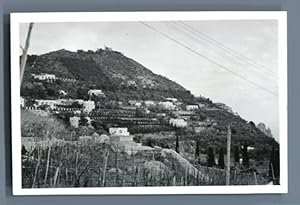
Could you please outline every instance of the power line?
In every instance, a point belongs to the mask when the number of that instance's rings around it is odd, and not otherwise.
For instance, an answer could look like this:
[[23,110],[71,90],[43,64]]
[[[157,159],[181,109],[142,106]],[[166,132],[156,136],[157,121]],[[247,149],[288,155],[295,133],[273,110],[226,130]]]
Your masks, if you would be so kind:
[[[268,69],[249,58],[244,56],[237,51],[233,49],[228,47],[222,43],[211,37],[202,32],[199,31],[183,22],[179,22],[180,23],[183,25],[196,35],[204,40],[209,39],[207,40],[211,41],[220,47],[221,49],[229,51],[229,52],[242,60],[243,60],[249,64],[254,66],[257,68],[262,70],[273,74],[276,75],[276,73],[275,73],[269,69]],[[177,22],[173,22],[176,24]]]
[[148,24],[144,22],[140,22],[140,23],[154,31],[162,35],[172,41],[173,41],[178,44],[195,54],[214,64],[223,69],[240,78],[248,82],[265,91],[275,96],[277,96],[277,94],[276,93],[261,86],[253,81],[249,80],[243,76],[220,64],[196,51],[183,43],[182,43],[174,38],[162,32]]
[[[198,38],[200,37],[196,35],[190,31],[185,28],[184,28],[180,25],[178,25],[175,23],[177,22],[167,22],[164,24],[169,25],[174,29],[178,31],[183,33],[184,35],[189,37],[193,40],[199,42],[199,44],[203,45],[203,42],[207,44],[210,48],[215,49],[216,47],[216,45],[207,40],[201,37],[202,41]],[[245,65],[242,62],[235,58],[237,56],[233,56],[229,53],[229,57],[228,55],[223,55],[226,53],[228,53],[228,52],[223,52],[221,57],[228,58],[226,57],[231,58],[228,60],[231,60],[234,65],[230,65],[228,66],[232,66],[239,65],[237,66]],[[177,25],[174,25],[172,23],[176,24]],[[217,48],[219,48],[218,46]],[[231,59],[232,58],[234,59]],[[235,61],[232,61],[233,60]]]
[[[189,35],[192,39],[202,43],[196,36],[198,36],[199,37],[197,34],[195,37],[195,34],[191,33],[187,30],[181,26],[177,24],[175,23],[177,22],[172,22],[176,24],[176,25],[169,24],[173,27],[173,28],[179,31],[184,33],[184,35]],[[235,58],[235,57],[239,58],[240,57],[232,54],[233,53],[228,53],[228,51],[222,48],[221,49],[226,52],[232,56],[225,56],[229,58],[232,57],[234,61],[234,64],[239,65],[245,65],[242,62]],[[213,48],[213,47],[218,46],[219,48],[219,46],[214,44],[211,42],[200,36],[201,39],[205,41],[209,46]],[[279,79],[275,76],[269,75],[269,73],[267,77],[272,78],[273,80],[277,80]],[[264,71],[259,68],[253,67],[256,69],[266,74]],[[250,65],[252,64],[246,61],[246,63],[250,64]],[[243,59],[240,60],[244,61]],[[168,24],[167,22],[166,24]],[[277,88],[277,85],[276,86]]]
[[196,35],[205,40],[207,40],[207,39],[215,44],[222,49],[227,51],[234,55],[240,59],[246,62],[250,65],[262,71],[264,71],[273,74],[273,76],[277,78],[276,73],[275,73],[269,69],[268,69],[261,65],[257,63],[251,59],[241,54],[237,51],[231,48],[230,48],[224,44],[209,36],[204,33],[199,31],[183,22],[178,22],[180,23],[187,28]]

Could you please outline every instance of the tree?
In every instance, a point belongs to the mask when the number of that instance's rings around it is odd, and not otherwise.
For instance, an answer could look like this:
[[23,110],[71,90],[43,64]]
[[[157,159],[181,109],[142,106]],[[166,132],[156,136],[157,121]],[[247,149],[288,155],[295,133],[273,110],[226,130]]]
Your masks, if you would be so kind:
[[197,159],[200,155],[200,141],[198,140],[196,140],[196,144],[195,153],[195,159]]
[[273,162],[275,153],[274,149],[274,146],[273,146],[271,151],[270,154],[269,170],[269,177],[273,178],[274,176],[275,178],[274,174],[274,170],[273,166],[275,166],[273,164],[274,160]]
[[239,154],[239,147],[237,146],[235,146],[234,153],[234,159],[236,164],[239,164],[240,159]]
[[79,121],[79,125],[82,126],[88,126],[89,124],[87,119],[83,116],[82,115]]
[[24,110],[22,110],[21,117],[21,125],[22,137],[31,137],[43,139],[51,138],[52,136],[57,138],[62,139],[69,133],[69,131],[64,125],[61,120],[59,120],[53,116],[41,116],[38,114],[30,111]]
[[74,102],[70,105],[70,108],[82,108],[82,104],[78,104],[80,103],[76,101]]
[[215,160],[214,151],[212,147],[209,147],[208,151],[208,155],[207,166],[209,167],[213,167],[215,164]]
[[144,111],[142,110],[144,109],[136,109],[135,117],[136,116],[138,118],[144,118],[146,116]]
[[249,146],[245,145],[243,147],[242,157],[243,155],[243,167],[244,165],[247,169],[249,166],[249,160],[248,151],[248,147]]
[[224,153],[223,148],[220,148],[219,153],[218,163],[218,167],[221,169],[224,169],[225,166],[224,161]]
[[249,122],[249,123],[252,127],[256,127],[254,122],[252,121]]
[[275,184],[279,184],[279,181],[277,180],[276,179],[279,179],[280,175],[280,166],[279,153],[279,149],[275,149],[275,148],[273,145],[270,155],[269,172],[269,176],[274,180],[275,178]]
[[82,99],[87,100],[88,98],[88,93],[87,95],[88,91],[89,90],[80,87],[79,89],[78,87],[77,93],[77,97],[78,99]]
[[25,147],[26,146],[22,145],[21,153],[22,155],[26,155],[28,152]]
[[179,137],[180,136],[176,135],[176,140],[175,151],[178,153],[180,153],[179,148]]
[[92,126],[97,130],[101,129],[101,130],[105,129],[103,127],[103,124],[101,122],[93,120],[91,123]]
[[150,137],[146,139],[146,146],[153,147],[152,139]]

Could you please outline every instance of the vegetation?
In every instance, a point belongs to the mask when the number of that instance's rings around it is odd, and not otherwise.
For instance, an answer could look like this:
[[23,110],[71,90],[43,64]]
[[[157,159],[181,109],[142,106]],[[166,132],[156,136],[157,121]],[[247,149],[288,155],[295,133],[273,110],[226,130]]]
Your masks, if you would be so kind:
[[224,169],[225,166],[224,161],[224,153],[223,148],[220,148],[219,153],[218,163],[218,167],[221,169]]
[[[95,52],[91,51],[86,52],[82,51],[72,52],[62,50],[38,56],[28,56],[27,64],[21,89],[21,95],[27,99],[27,106],[33,106],[36,99],[48,99],[69,98],[95,101],[96,109],[88,115],[92,120],[90,124],[86,114],[75,114],[69,111],[57,112],[35,112],[22,109],[22,137],[33,137],[41,140],[55,138],[63,140],[47,144],[34,144],[32,151],[22,146],[23,168],[23,187],[62,187],[95,186],[128,186],[217,185],[225,184],[224,159],[224,148],[226,144],[227,127],[229,123],[232,129],[231,148],[234,162],[231,175],[231,184],[264,184],[271,178],[279,184],[280,173],[279,168],[279,145],[272,137],[268,136],[252,122],[248,122],[235,114],[222,110],[209,99],[202,96],[194,97],[190,92],[171,80],[155,74],[136,62],[120,53],[109,49],[100,49]],[[168,97],[177,98],[182,104],[177,107],[184,110],[186,104],[205,104],[206,108],[197,110],[189,118],[189,122],[193,125],[186,128],[176,128],[168,124],[169,118],[175,118],[176,114],[160,106],[151,106],[147,108],[151,113],[146,114],[144,108],[138,108],[129,112],[122,117],[110,115],[105,117],[97,118],[100,109],[119,111],[122,105],[129,106],[129,100],[145,100],[162,101]],[[112,126],[127,127],[136,142],[154,148],[154,151],[142,152],[130,155],[117,149],[109,144],[92,142],[84,143],[79,140],[78,136],[91,136],[94,132],[107,134],[108,130]],[[32,74],[47,73],[54,74],[60,78],[51,82],[34,79]],[[80,117],[78,128],[71,128],[68,118],[75,115]],[[100,89],[105,93],[105,97],[87,94],[90,89]],[[192,127],[200,122],[205,124],[205,130],[198,133]],[[82,105],[76,102],[62,107],[82,109]],[[185,159],[188,164],[189,169],[183,168],[181,158]],[[140,124],[130,118],[147,119]],[[207,177],[196,174],[190,170],[198,170]],[[164,153],[164,149],[174,151],[173,155]],[[49,111],[49,106],[41,106],[42,110]],[[76,81],[67,81],[63,79],[76,79]],[[243,160],[240,165],[240,154]],[[147,123],[155,119],[153,124]],[[156,167],[154,172],[150,167]],[[165,148],[158,151],[158,147]],[[65,94],[61,94],[62,89]]]
[[214,151],[212,147],[209,147],[208,150],[208,155],[207,166],[209,167],[213,167],[215,164],[215,158]]

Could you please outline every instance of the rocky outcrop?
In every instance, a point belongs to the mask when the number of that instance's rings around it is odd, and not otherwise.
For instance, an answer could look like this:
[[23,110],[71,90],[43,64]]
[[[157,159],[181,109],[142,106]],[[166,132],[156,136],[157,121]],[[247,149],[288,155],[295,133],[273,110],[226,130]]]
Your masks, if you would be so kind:
[[274,137],[273,136],[271,132],[270,128],[266,127],[267,126],[263,123],[259,123],[258,125],[257,123],[257,128],[266,135],[270,137]]

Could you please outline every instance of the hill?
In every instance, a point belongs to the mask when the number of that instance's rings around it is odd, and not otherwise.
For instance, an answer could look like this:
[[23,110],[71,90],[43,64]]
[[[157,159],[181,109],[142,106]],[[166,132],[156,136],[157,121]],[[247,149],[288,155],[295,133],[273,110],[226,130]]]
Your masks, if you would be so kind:
[[[59,91],[63,90],[67,94],[62,98],[81,99],[88,100],[88,89],[101,89],[105,94],[105,98],[97,101],[100,106],[96,109],[109,109],[119,112],[118,103],[127,105],[130,100],[142,100],[161,101],[167,98],[177,98],[181,104],[177,107],[179,111],[186,111],[186,104],[198,104],[204,106],[191,114],[188,120],[190,124],[184,129],[176,129],[169,124],[169,119],[179,115],[176,111],[162,110],[156,107],[149,108],[150,114],[138,112],[127,118],[147,119],[139,127],[132,119],[120,120],[117,116],[104,120],[93,119],[100,129],[107,129],[112,124],[118,126],[128,127],[131,134],[141,135],[139,141],[149,146],[149,137],[152,145],[176,150],[177,135],[179,136],[180,154],[195,166],[199,163],[195,157],[197,144],[199,144],[199,153],[207,155],[210,147],[218,156],[221,149],[225,150],[226,144],[227,126],[231,124],[232,136],[232,150],[238,148],[241,153],[244,146],[253,148],[249,153],[250,161],[254,160],[251,166],[267,169],[268,164],[264,163],[270,159],[270,153],[274,147],[278,149],[279,144],[270,136],[252,122],[241,118],[227,106],[221,103],[214,103],[206,97],[195,97],[187,89],[167,78],[156,74],[137,62],[114,50],[106,48],[95,51],[81,51],[73,52],[65,50],[59,50],[37,56],[35,55],[29,56],[21,89],[21,96],[25,97],[29,103],[33,99],[56,99],[62,97]],[[59,79],[51,82],[34,79],[33,74],[38,75],[42,73],[53,74]],[[149,120],[155,118],[159,123],[155,128],[150,124],[145,128]],[[65,114],[59,113],[60,117],[68,124],[69,113]],[[200,125],[205,127],[204,131],[197,133],[193,128]],[[167,136],[158,132],[158,126],[161,131],[169,131],[174,133]],[[73,79],[74,81],[66,81],[62,79]],[[112,101],[118,104],[114,108]],[[162,114],[166,117],[157,117]],[[240,153],[238,157],[245,155]],[[150,138],[147,134],[153,135]],[[266,174],[265,170],[261,172]]]
[[[91,51],[81,51],[73,52],[65,50],[60,50],[37,56],[29,56],[25,73],[24,81],[21,92],[23,96],[31,96],[33,88],[32,84],[32,74],[39,74],[43,73],[52,74],[60,78],[76,79],[77,81],[75,85],[85,91],[91,88],[103,89],[111,98],[116,98],[116,94],[120,99],[129,98],[148,100],[160,100],[166,97],[176,97],[182,99],[189,100],[193,98],[189,91],[184,88],[180,85],[160,75],[155,74],[151,71],[132,59],[125,56],[119,52],[106,48],[104,49],[99,49],[95,52]],[[76,92],[72,90],[74,86],[69,87],[66,83],[58,82],[53,86],[53,90],[57,90],[62,89],[69,93],[71,98],[76,98]],[[126,90],[126,96],[123,95]]]

